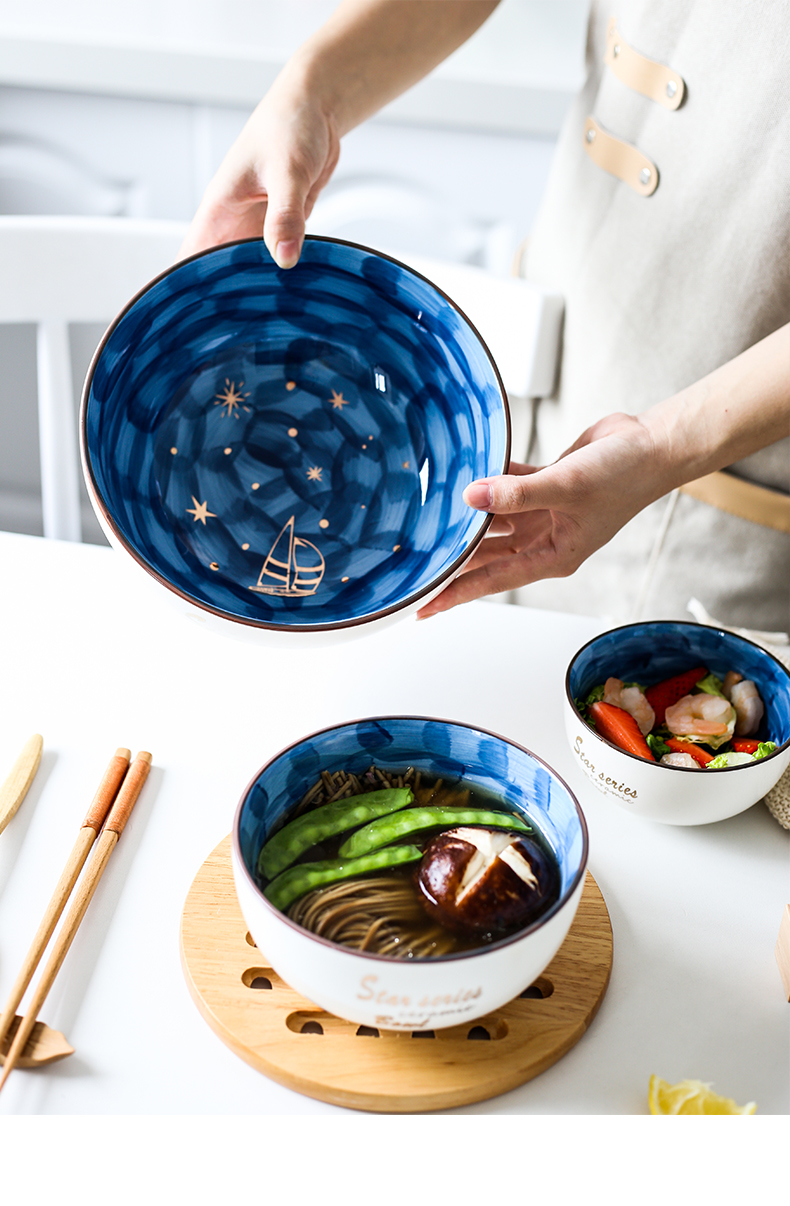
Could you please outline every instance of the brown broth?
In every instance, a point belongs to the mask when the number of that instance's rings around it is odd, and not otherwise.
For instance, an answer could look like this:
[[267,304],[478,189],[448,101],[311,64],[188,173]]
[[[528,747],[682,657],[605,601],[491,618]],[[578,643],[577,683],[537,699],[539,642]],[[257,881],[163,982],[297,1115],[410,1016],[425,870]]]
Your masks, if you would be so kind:
[[[497,928],[472,934],[451,931],[428,915],[416,882],[417,864],[409,864],[315,889],[293,903],[286,911],[290,918],[322,938],[358,949],[402,959],[436,957],[489,945],[524,927]],[[435,807],[484,810],[523,816],[506,799],[463,780],[448,781],[407,768],[403,771],[384,771],[374,766],[358,777],[347,772],[324,773],[285,819],[284,824],[307,812],[318,811],[324,805],[346,797],[389,787],[411,787],[415,798],[408,808]],[[354,831],[350,830],[320,842],[304,852],[293,865],[338,858],[339,849]],[[432,829],[409,834],[393,844],[409,844],[424,850],[435,836],[454,827],[446,822]],[[531,832],[527,835],[556,868],[558,863],[548,843],[530,817]],[[261,878],[259,882],[263,890],[269,881]]]

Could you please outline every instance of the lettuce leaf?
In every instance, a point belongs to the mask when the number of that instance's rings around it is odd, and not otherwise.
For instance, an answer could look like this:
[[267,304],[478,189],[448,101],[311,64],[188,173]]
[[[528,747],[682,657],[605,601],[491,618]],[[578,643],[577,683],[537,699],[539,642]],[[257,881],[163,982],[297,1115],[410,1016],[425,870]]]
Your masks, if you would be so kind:
[[661,757],[671,752],[671,747],[664,742],[661,737],[651,732],[646,736],[646,742],[657,760],[660,760]]
[[683,741],[703,745],[715,750],[724,745],[728,744],[732,739],[732,731],[724,734],[716,735],[676,734]]
[[777,748],[777,744],[771,741],[761,742],[758,747],[753,756],[756,761],[763,758],[774,752]]
[[705,769],[719,769],[742,765],[753,762],[755,758],[750,754],[743,752],[727,751],[718,755],[705,765]]
[[603,684],[599,684],[591,690],[585,699],[575,698],[574,703],[577,710],[584,719],[593,727],[595,727],[594,722],[588,711],[590,705],[603,699],[605,689]]
[[695,684],[695,690],[724,697],[723,688],[723,681],[710,672],[709,674]]

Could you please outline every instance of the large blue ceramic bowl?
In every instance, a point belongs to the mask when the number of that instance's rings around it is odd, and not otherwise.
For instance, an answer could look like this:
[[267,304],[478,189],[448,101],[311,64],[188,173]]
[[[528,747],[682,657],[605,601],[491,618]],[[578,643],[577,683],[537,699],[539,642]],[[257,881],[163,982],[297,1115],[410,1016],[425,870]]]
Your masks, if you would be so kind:
[[317,633],[364,627],[415,610],[450,582],[486,532],[491,518],[465,506],[461,491],[475,478],[504,472],[509,461],[510,425],[506,397],[495,364],[476,331],[449,298],[422,276],[394,260],[353,244],[309,236],[297,267],[279,270],[259,238],[226,245],[176,265],[143,290],[111,325],[96,354],[84,388],[80,425],[83,465],[93,505],[109,539],[178,598],[204,613],[257,633]]
[[[790,763],[790,673],[772,654],[744,637],[721,628],[680,621],[644,621],[609,630],[592,639],[575,654],[566,673],[565,730],[580,770],[595,790],[630,811],[652,820],[679,825],[695,825],[723,820],[753,806],[778,782]],[[661,766],[620,749],[585,723],[575,704],[610,676],[648,686],[701,664],[722,680],[729,669],[739,672],[744,679],[753,680],[766,708],[755,738],[776,743],[777,751],[754,763],[714,770]]]
[[[361,1024],[396,1029],[431,1029],[463,1023],[504,1005],[529,986],[550,962],[569,930],[583,889],[588,852],[587,824],[574,795],[550,767],[526,749],[489,731],[446,720],[414,716],[385,716],[346,723],[310,735],[279,753],[256,774],[239,803],[233,827],[232,858],[235,882],[243,914],[260,951],[285,981],[330,1012]],[[403,960],[338,946],[299,927],[265,898],[256,871],[260,848],[323,773],[345,770],[361,776],[372,765],[391,771],[413,768],[451,782],[462,779],[502,798],[537,827],[557,859],[561,880],[560,898],[531,925],[491,945],[436,958]]]

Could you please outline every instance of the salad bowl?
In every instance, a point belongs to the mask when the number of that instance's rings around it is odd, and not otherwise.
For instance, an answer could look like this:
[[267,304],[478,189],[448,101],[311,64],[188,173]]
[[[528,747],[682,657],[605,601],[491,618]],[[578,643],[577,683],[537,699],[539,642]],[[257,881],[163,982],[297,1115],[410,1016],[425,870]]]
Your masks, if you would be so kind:
[[[695,825],[720,821],[740,813],[757,803],[778,782],[790,763],[790,672],[771,653],[744,637],[716,627],[687,622],[651,621],[621,626],[598,635],[581,648],[571,660],[565,677],[565,732],[577,766],[587,782],[608,799],[643,818],[675,825]],[[765,706],[754,744],[771,743],[775,748],[764,756],[745,758],[739,765],[721,766],[727,757],[711,757],[712,765],[690,767],[662,765],[655,754],[644,757],[619,747],[586,720],[585,700],[610,677],[648,687],[702,665],[715,680],[723,681],[728,671],[735,671],[745,680],[753,681]]]
[[470,480],[505,471],[510,456],[510,422],[506,396],[497,368],[477,332],[452,301],[427,279],[391,258],[352,243],[308,236],[298,265],[286,272],[276,266],[260,238],[228,244],[176,264],[134,297],[104,335],[90,368],[82,397],[80,428],[82,464],[92,504],[109,542],[183,612],[236,637],[285,645],[328,643],[369,631],[416,611],[452,581],[484,535],[492,519],[466,506],[461,493]]

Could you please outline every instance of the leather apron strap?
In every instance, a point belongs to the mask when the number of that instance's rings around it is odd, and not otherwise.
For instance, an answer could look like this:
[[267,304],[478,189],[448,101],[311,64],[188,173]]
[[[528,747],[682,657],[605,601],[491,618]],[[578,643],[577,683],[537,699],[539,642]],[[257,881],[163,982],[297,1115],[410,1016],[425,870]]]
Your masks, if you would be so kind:
[[786,534],[790,535],[790,495],[755,484],[725,472],[718,471],[681,486],[681,491],[702,502],[741,518]]
[[[639,53],[624,41],[618,30],[616,17],[611,17],[608,23],[604,61],[620,82],[669,110],[676,110],[682,103],[686,90],[683,78],[672,69]],[[618,178],[644,197],[651,196],[659,184],[659,174],[656,165],[634,146],[605,131],[591,115],[586,121],[583,135],[585,151],[597,165]]]
[[636,51],[624,41],[618,31],[616,17],[611,17],[608,24],[604,61],[623,84],[670,110],[678,109],[685,95],[685,84],[683,78],[676,72],[660,63],[650,59]]
[[621,180],[643,196],[650,196],[655,190],[658,184],[658,171],[655,164],[634,146],[605,131],[593,117],[589,116],[586,120],[584,131],[584,147],[590,157],[597,165]]

